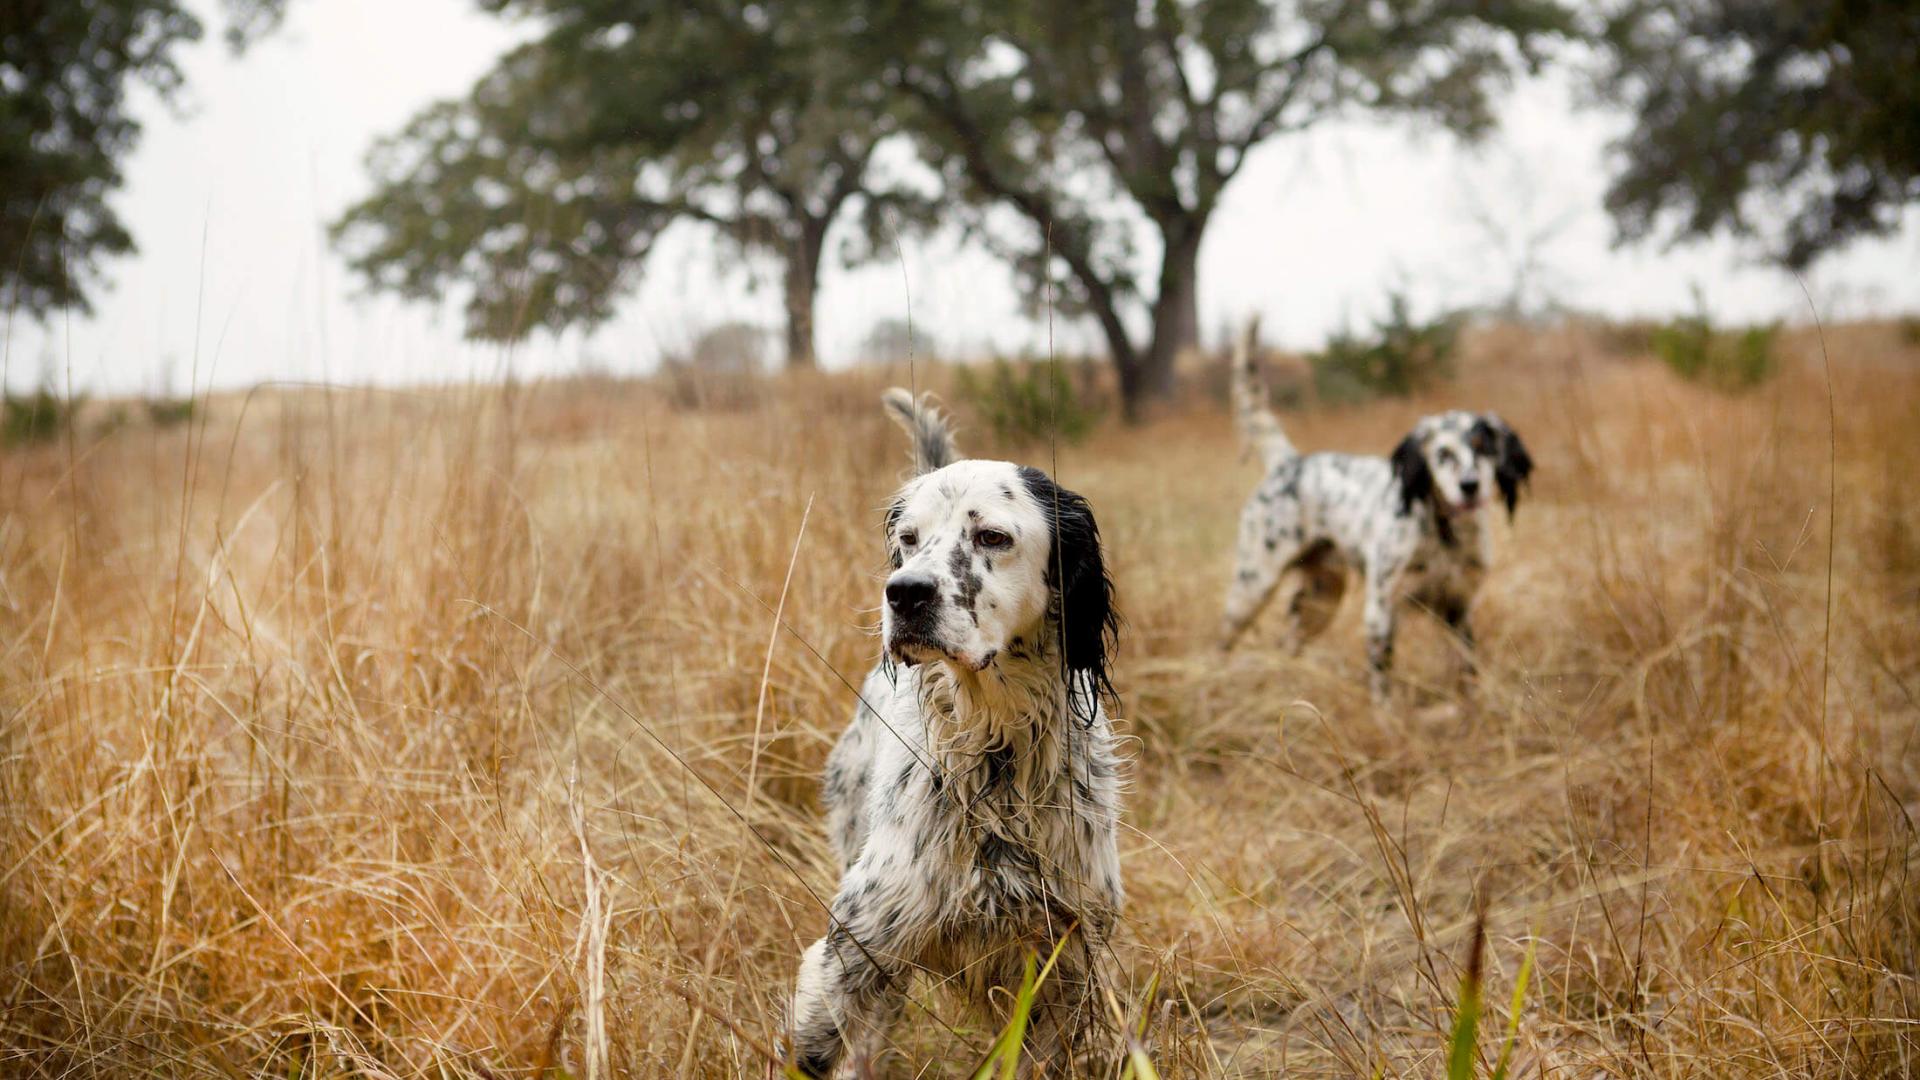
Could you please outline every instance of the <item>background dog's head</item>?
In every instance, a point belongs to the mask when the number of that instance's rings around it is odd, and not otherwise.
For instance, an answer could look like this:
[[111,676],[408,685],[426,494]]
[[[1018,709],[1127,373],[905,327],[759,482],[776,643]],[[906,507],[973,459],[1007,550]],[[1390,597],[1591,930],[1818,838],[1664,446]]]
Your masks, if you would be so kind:
[[1104,565],[1097,523],[1085,498],[1056,484],[1040,470],[1004,462],[963,460],[913,478],[898,492],[886,515],[892,570],[885,587],[882,628],[887,655],[906,664],[941,661],[978,673],[1008,660],[1035,658],[1056,651],[1074,686],[1088,695],[1108,689],[1107,668],[1117,634],[1111,583]]
[[1396,448],[1390,459],[1401,491],[1401,513],[1409,513],[1416,502],[1429,500],[1444,514],[1477,512],[1496,487],[1511,516],[1516,508],[1520,489],[1533,469],[1532,461],[1518,435],[1495,414],[1453,411],[1422,418]]

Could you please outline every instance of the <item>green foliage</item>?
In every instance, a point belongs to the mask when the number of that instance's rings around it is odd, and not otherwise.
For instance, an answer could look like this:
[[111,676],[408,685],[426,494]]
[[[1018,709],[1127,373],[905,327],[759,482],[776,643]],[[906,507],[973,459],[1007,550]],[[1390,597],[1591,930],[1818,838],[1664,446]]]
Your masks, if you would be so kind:
[[[1477,1051],[1478,1027],[1484,1011],[1481,964],[1484,950],[1484,924],[1477,922],[1468,967],[1463,976],[1447,1050],[1447,1080],[1473,1080]],[[1491,1080],[1508,1080],[1512,1051],[1517,1043],[1518,1029],[1535,958],[1535,942],[1530,939],[1511,998],[1505,1039],[1491,1074]]]
[[1724,390],[1735,391],[1751,388],[1766,380],[1776,368],[1775,351],[1778,323],[1723,331],[1713,326],[1702,304],[1695,314],[1678,318],[1655,328],[1650,341],[1652,352],[1680,377]]
[[1055,945],[1044,966],[1036,972],[1036,957],[1030,952],[1025,960],[1021,985],[1015,993],[1010,1017],[981,1062],[970,1074],[972,1080],[1013,1080],[1016,1075],[1032,1010],[1040,988],[1053,971],[1060,953],[1068,941],[1064,934]]
[[1473,1080],[1474,1064],[1477,1052],[1477,1031],[1481,1008],[1479,983],[1476,972],[1471,972],[1463,980],[1456,1007],[1454,1026],[1449,1040],[1447,1080]]
[[470,336],[515,341],[540,328],[592,327],[608,318],[662,232],[677,222],[704,222],[747,253],[773,256],[785,264],[791,359],[811,364],[813,290],[828,227],[859,201],[916,217],[910,192],[877,182],[870,162],[876,147],[899,128],[870,73],[849,64],[836,6],[826,0],[795,0],[747,6],[713,1],[664,5],[607,4],[599,0],[485,0],[484,6],[539,31],[482,78],[465,99],[433,105],[375,148],[369,159],[376,190],[334,224],[335,239],[370,286],[417,300],[464,296]]
[[[168,105],[184,82],[173,55],[180,46],[200,39],[204,29],[191,4],[175,0],[6,0],[0,3],[0,313],[20,310],[39,317],[59,309],[91,310],[90,296],[101,284],[103,261],[135,250],[134,240],[112,206],[112,194],[123,185],[121,163],[137,144],[142,128],[126,105],[132,85],[143,84]],[[277,25],[286,0],[224,0],[231,41],[237,49]]]
[[[1117,18],[1111,5],[1080,0],[938,0],[876,7],[861,42],[913,104],[912,123],[969,233],[1015,267],[1033,306],[1092,316],[1107,339],[1126,408],[1170,388],[1173,360],[1196,340],[1196,254],[1224,191],[1258,144],[1363,110],[1433,122],[1472,136],[1492,125],[1491,94],[1518,70],[1537,67],[1550,41],[1574,31],[1571,8],[1557,0],[1514,0],[1495,4],[1240,0],[1127,5]],[[1158,235],[1158,273],[1142,277],[1133,241],[1143,223]],[[1129,319],[1151,323],[1152,337],[1143,350],[1128,334]]]
[[179,0],[66,0],[20,3],[0,3],[0,310],[20,309],[38,316],[64,307],[90,311],[89,294],[99,284],[103,259],[133,251],[133,241],[109,200],[122,183],[121,164],[141,134],[125,100],[131,84],[142,81],[167,101],[183,82],[172,56],[177,45],[200,37],[202,25]]
[[1510,1003],[1506,1036],[1492,1075],[1492,1080],[1507,1080],[1512,1053],[1517,1041],[1519,1025],[1535,960],[1537,939],[1530,935],[1526,952],[1519,970]]
[[[1796,270],[1861,236],[1882,235],[1898,228],[1905,207],[1920,199],[1920,80],[1914,74],[1920,21],[1912,4],[1813,0],[1637,0],[1618,9],[1607,30],[1614,60],[1604,82],[1608,95],[1634,112],[1637,125],[1619,144],[1624,165],[1608,191],[1607,204],[1625,238],[1640,239],[1665,230],[1685,239],[1723,231],[1756,238],[1773,257]],[[1785,222],[1762,236],[1768,222]]]
[[1366,336],[1344,331],[1333,336],[1324,351],[1309,357],[1319,401],[1330,404],[1351,404],[1379,397],[1406,397],[1452,377],[1452,363],[1463,318],[1459,313],[1445,313],[1425,322],[1413,317],[1409,300],[1402,292],[1390,293],[1387,313]]
[[[1148,1055],[1142,1042],[1147,1026],[1151,1019],[1151,1013],[1144,1008],[1132,1028],[1126,1032],[1126,1050],[1120,1080],[1159,1080],[1159,1074]],[[1143,997],[1144,1002],[1150,1003],[1156,1000],[1161,982],[1161,973],[1156,969],[1149,982]]]
[[145,401],[145,410],[149,420],[156,427],[170,427],[191,421],[195,413],[196,405],[192,398],[153,398]]
[[1058,439],[1070,444],[1083,440],[1097,424],[1098,410],[1077,390],[1062,364],[1033,360],[1013,362],[997,357],[983,376],[977,369],[962,366],[956,370],[958,397],[967,402],[1001,440],[1018,444]]
[[224,0],[228,24],[224,37],[234,52],[239,52],[261,37],[278,28],[284,20],[287,0]]
[[1598,315],[1576,316],[1571,325],[1587,334],[1598,348],[1610,356],[1631,358],[1651,355],[1653,336],[1662,324],[1656,320],[1641,318],[1615,318]]
[[17,396],[9,393],[0,402],[0,442],[10,447],[47,441],[60,436],[71,426],[84,399],[66,400],[47,387],[43,386],[29,394]]

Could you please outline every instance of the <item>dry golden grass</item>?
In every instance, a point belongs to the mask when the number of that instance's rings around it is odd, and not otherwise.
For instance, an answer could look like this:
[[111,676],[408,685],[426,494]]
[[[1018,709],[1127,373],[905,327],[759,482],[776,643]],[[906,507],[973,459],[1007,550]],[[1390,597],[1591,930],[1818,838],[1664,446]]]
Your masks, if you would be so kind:
[[[192,430],[127,430],[0,457],[0,1072],[6,1075],[757,1076],[802,947],[820,932],[835,872],[821,833],[814,778],[870,658],[881,503],[905,458],[867,376],[779,382],[746,409],[679,413],[648,385],[564,383],[423,393],[284,391],[216,399]],[[1450,700],[1442,636],[1415,619],[1401,648],[1405,706],[1379,715],[1365,705],[1355,605],[1297,662],[1255,644],[1222,664],[1208,647],[1237,512],[1254,479],[1219,411],[1196,404],[1139,430],[1104,429],[1085,447],[967,448],[1020,455],[1090,496],[1104,525],[1128,620],[1119,672],[1134,772],[1122,845],[1130,903],[1120,945],[1128,1019],[1145,1019],[1163,1076],[1438,1076],[1475,910],[1488,923],[1486,1075],[1522,955],[1537,952],[1513,1061],[1519,1076],[1905,1076],[1920,1068],[1920,839],[1920,511],[1920,355],[1882,327],[1830,331],[1836,437],[1815,336],[1794,334],[1784,374],[1752,396],[1729,398],[1678,383],[1652,363],[1605,358],[1575,333],[1482,332],[1461,381],[1434,399],[1291,417],[1303,447],[1385,450],[1416,415],[1449,403],[1498,408],[1524,433],[1541,466],[1477,614],[1487,668],[1471,700]],[[987,1047],[995,1026],[921,984],[902,1039],[929,1075],[954,1075]]]

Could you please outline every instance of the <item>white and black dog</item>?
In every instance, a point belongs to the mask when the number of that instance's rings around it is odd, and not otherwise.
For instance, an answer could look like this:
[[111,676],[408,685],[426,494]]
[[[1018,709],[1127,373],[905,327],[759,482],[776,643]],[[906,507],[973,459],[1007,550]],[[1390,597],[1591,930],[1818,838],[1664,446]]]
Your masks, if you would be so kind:
[[1389,457],[1297,452],[1267,403],[1265,387],[1253,357],[1257,320],[1246,327],[1233,356],[1232,386],[1236,426],[1263,459],[1267,473],[1242,512],[1233,574],[1219,631],[1221,648],[1230,647],[1283,583],[1287,586],[1285,643],[1295,651],[1327,627],[1337,610],[1351,568],[1364,573],[1364,620],[1372,697],[1380,704],[1387,700],[1397,612],[1406,603],[1436,614],[1461,640],[1471,664],[1470,607],[1487,568],[1487,537],[1480,514],[1496,488],[1511,517],[1534,465],[1519,437],[1496,414],[1453,411],[1422,417]]
[[824,786],[831,840],[844,868],[826,934],[803,955],[792,1010],[792,1053],[799,1069],[824,1079],[847,1057],[858,1077],[878,1072],[916,971],[951,980],[979,1004],[993,987],[1018,988],[1026,956],[1065,943],[1031,1017],[1027,1049],[1063,1076],[1103,1026],[1093,993],[1123,897],[1115,835],[1121,783],[1105,699],[1118,625],[1096,523],[1087,502],[1033,467],[960,458],[944,418],[929,405],[896,388],[883,400],[913,440],[918,472],[894,495],[885,517],[891,571],[884,588],[882,661],[863,683],[861,705],[828,760]]

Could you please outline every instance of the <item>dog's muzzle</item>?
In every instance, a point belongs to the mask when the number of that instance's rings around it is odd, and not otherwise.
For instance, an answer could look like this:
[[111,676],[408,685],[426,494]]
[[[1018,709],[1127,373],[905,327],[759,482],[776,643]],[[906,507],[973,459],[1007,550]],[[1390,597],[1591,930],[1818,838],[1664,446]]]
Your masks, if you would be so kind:
[[941,593],[938,582],[929,574],[901,571],[888,580],[884,590],[891,626],[887,647],[889,652],[909,665],[949,652],[936,639],[936,625]]
[[923,621],[929,617],[939,598],[940,592],[937,581],[928,574],[901,572],[890,578],[885,587],[885,595],[888,605],[896,620]]

